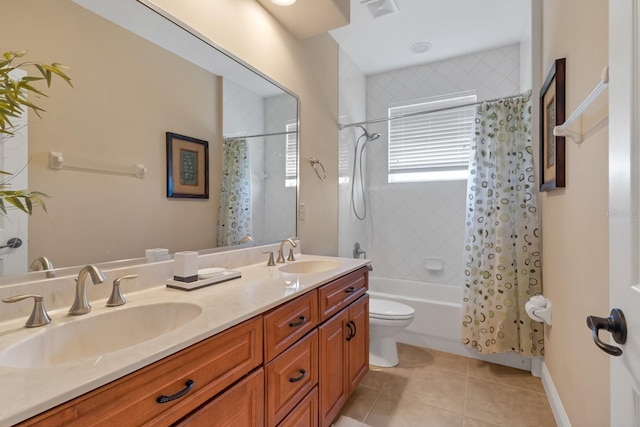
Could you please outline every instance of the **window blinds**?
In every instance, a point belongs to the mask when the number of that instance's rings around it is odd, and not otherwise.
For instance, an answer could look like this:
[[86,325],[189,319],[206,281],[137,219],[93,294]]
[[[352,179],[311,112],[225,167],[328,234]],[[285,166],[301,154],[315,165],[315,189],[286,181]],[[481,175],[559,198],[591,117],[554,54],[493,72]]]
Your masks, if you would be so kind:
[[437,179],[453,179],[466,177],[468,168],[469,154],[475,115],[475,106],[451,108],[476,102],[475,91],[435,98],[431,98],[389,108],[389,118],[418,112],[443,109],[447,110],[394,119],[388,122],[389,129],[388,162],[389,182],[418,181]]

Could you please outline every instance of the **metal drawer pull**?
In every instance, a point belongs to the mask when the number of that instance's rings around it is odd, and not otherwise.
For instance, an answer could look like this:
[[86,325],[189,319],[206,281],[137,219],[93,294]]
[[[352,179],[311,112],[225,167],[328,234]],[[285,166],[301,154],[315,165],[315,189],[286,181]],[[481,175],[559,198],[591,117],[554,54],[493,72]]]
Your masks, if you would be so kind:
[[186,388],[177,393],[169,396],[161,395],[155,400],[159,403],[166,403],[177,399],[182,397],[188,393],[195,385],[195,381],[193,380],[188,380],[185,384]]
[[295,322],[289,323],[289,327],[295,327],[300,326],[305,323],[307,319],[306,318],[305,316],[300,316],[298,322]]
[[352,319],[349,323],[353,326],[353,333],[352,338],[356,336],[357,330],[355,322]]
[[344,290],[345,293],[352,293],[356,290],[354,286],[352,286]]
[[300,381],[306,377],[306,372],[303,368],[298,371],[302,374],[298,377],[294,378],[290,378],[289,381],[292,383]]
[[346,326],[348,329],[349,330],[348,335],[346,338],[346,341],[350,341],[354,336],[355,334],[351,324],[351,322],[347,322]]

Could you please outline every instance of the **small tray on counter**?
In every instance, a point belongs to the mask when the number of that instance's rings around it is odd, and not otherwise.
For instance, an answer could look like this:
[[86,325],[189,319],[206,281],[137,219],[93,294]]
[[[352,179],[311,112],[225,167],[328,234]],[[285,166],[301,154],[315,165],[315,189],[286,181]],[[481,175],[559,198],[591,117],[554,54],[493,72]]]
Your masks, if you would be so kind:
[[241,277],[241,272],[233,270],[225,270],[220,274],[213,277],[202,279],[189,283],[175,280],[173,279],[167,279],[167,283],[166,286],[170,288],[188,291],[194,290],[231,280]]

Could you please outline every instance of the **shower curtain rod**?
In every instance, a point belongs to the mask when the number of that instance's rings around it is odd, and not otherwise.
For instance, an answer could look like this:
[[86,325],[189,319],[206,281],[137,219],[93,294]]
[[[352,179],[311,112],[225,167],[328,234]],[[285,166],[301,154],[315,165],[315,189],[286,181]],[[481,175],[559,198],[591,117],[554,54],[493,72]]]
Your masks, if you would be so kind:
[[432,113],[445,111],[460,108],[469,107],[486,103],[490,103],[522,97],[531,95],[531,91],[527,91],[527,92],[506,97],[498,98],[459,105],[424,111],[415,112],[391,117],[387,117],[348,124],[344,124],[338,123],[339,131],[349,127],[361,126],[367,124],[383,122],[404,118],[422,115]]
[[295,134],[298,132],[296,131],[286,131],[282,132],[278,132],[261,134],[249,135],[243,135],[224,137],[224,139],[246,139],[260,137],[275,136],[282,135]]

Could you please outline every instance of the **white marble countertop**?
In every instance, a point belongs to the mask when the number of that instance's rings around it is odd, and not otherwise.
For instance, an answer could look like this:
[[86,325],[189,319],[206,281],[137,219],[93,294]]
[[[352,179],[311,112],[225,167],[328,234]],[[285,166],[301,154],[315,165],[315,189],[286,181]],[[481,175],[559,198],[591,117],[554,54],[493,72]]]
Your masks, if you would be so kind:
[[0,323],[0,353],[17,342],[34,335],[47,333],[47,329],[70,322],[81,322],[91,316],[157,303],[180,302],[195,304],[202,308],[202,313],[178,329],[160,336],[124,349],[77,361],[41,368],[12,368],[0,365],[0,426],[10,426],[56,406],[139,369],[266,311],[297,296],[368,264],[368,260],[299,255],[297,260],[327,259],[340,260],[341,267],[323,272],[297,275],[280,272],[279,266],[267,267],[264,262],[235,269],[242,272],[241,278],[192,291],[184,291],[167,288],[163,282],[147,290],[130,293],[123,289],[128,303],[120,307],[105,307],[105,301],[90,301],[93,308],[90,314],[79,316],[69,316],[66,309],[57,310],[49,313],[52,320],[50,325],[37,328],[24,328],[24,318]]

